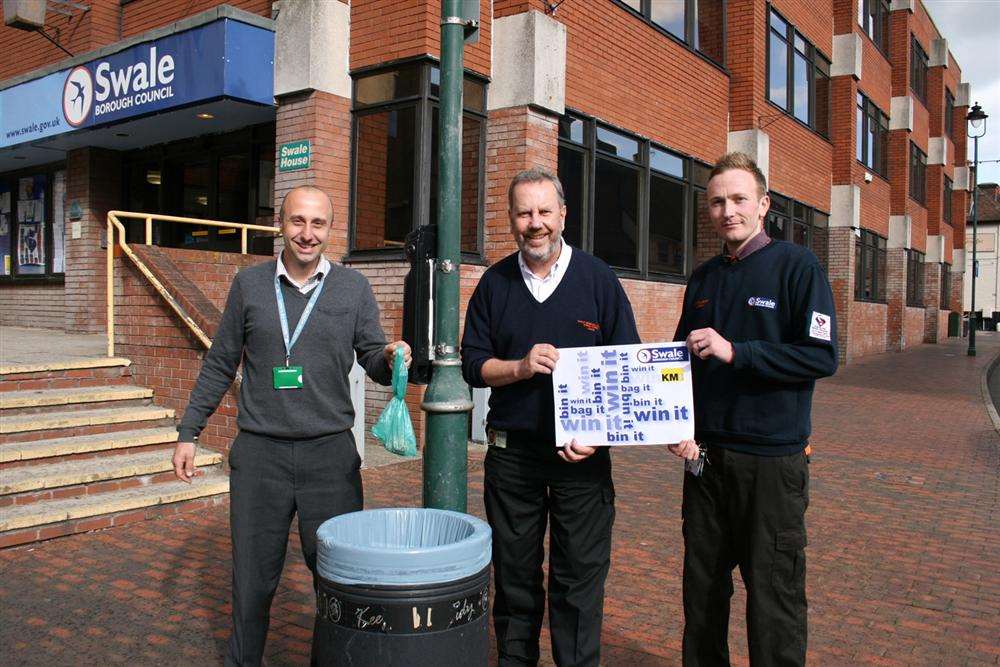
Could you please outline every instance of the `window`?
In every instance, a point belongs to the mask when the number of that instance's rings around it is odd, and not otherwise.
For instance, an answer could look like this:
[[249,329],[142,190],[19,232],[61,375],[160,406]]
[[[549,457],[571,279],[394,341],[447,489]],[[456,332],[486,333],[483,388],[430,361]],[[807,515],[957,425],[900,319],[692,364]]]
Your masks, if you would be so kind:
[[61,280],[65,271],[65,245],[66,223],[65,214],[66,172],[63,168],[37,169],[25,173],[9,174],[0,179],[0,254],[2,258],[0,265],[0,276],[4,281],[35,280]]
[[566,114],[559,121],[558,174],[563,184],[568,208],[564,236],[567,242],[594,254],[622,273],[644,278],[683,277],[691,272],[694,222],[699,194],[703,202],[708,168],[654,143],[575,114]]
[[[359,75],[354,81],[351,253],[401,252],[407,234],[417,226],[436,223],[438,214],[438,155],[440,70],[434,62],[423,60]],[[460,234],[462,253],[481,254],[481,244],[485,177],[486,85],[484,81],[467,73],[464,79],[461,162],[462,178]]]
[[946,87],[945,92],[944,121],[944,134],[954,143],[953,135],[954,117],[954,98],[950,91]]
[[920,101],[926,104],[927,75],[929,59],[926,53],[917,40],[916,37],[911,35],[910,87],[913,92]]
[[859,230],[856,240],[855,249],[855,300],[886,303],[886,239],[868,230]]
[[828,255],[829,215],[806,205],[773,192],[769,192],[771,204],[765,220],[765,230],[772,239],[786,240],[808,248],[816,255],[824,269],[827,267]]
[[859,92],[857,96],[856,114],[857,118],[856,137],[856,157],[859,162],[883,177],[887,176],[889,123],[888,117],[863,94]]
[[907,276],[906,287],[906,305],[910,307],[923,307],[924,303],[923,295],[924,289],[924,254],[912,249],[906,249],[906,272]]
[[829,75],[831,62],[774,10],[769,8],[768,31],[768,100],[824,137],[829,137],[830,96]]
[[[267,123],[237,131],[193,140],[187,139],[132,151],[125,156],[124,183],[124,209],[135,212],[156,212],[178,216],[271,226],[274,219],[273,187],[275,167],[274,123]],[[241,252],[241,238],[238,230],[165,222],[153,224],[153,243],[162,246],[226,252]],[[248,239],[248,251],[254,254],[273,255],[273,234],[251,232]],[[145,243],[145,223],[139,219],[123,219],[128,243]]]
[[910,144],[910,153],[909,176],[910,180],[909,189],[909,193],[910,197],[922,205],[926,205],[926,165],[927,161],[926,154],[918,148],[912,141]]
[[946,224],[951,225],[953,224],[952,210],[952,180],[946,176],[944,176],[942,198],[942,219]]
[[725,0],[617,0],[622,4],[637,12],[651,25],[668,34],[704,55],[719,65],[723,65],[725,61],[724,45],[725,41]]
[[885,54],[888,50],[888,22],[890,7],[888,0],[858,0],[858,23],[876,46]]
[[941,263],[941,271],[940,292],[939,309],[944,310],[950,310],[951,306],[951,264],[945,263]]

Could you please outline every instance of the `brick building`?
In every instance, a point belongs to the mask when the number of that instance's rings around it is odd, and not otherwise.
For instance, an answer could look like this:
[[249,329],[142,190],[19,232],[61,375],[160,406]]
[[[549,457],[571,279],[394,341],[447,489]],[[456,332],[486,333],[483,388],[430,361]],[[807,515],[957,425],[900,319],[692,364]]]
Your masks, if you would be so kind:
[[[709,165],[730,149],[754,155],[768,177],[772,200],[769,234],[811,247],[826,267],[835,293],[842,361],[940,340],[946,333],[948,310],[961,310],[965,217],[969,185],[964,121],[971,89],[920,0],[564,0],[481,0],[479,39],[465,48],[462,223],[463,297],[467,298],[486,266],[515,250],[506,219],[506,186],[513,173],[536,164],[558,171],[568,194],[567,240],[610,263],[622,278],[646,341],[672,337],[687,274],[720,248],[704,212],[704,193]],[[388,336],[400,333],[404,235],[436,219],[439,3],[427,0],[233,0],[228,6],[206,0],[89,0],[87,10],[48,16],[44,34],[0,27],[0,192],[6,235],[1,235],[0,323],[96,332],[105,329],[105,213],[111,208],[267,224],[283,194],[298,184],[312,183],[332,193],[336,232],[329,255],[365,273],[374,285]],[[118,346],[163,400],[182,408],[204,350],[143,279],[118,258],[115,296]],[[159,225],[154,240],[185,283],[175,287],[209,310],[221,307],[230,275],[253,258],[240,256],[238,239],[213,229]],[[222,447],[232,433],[231,407],[213,420],[206,437]],[[308,141],[308,160],[281,167],[281,148],[301,147]],[[251,240],[251,251],[269,256],[274,250],[267,236]],[[386,394],[369,386],[370,421]],[[93,99],[76,100],[76,85],[89,78]],[[419,427],[419,389],[408,396]],[[142,239],[141,221],[128,230],[130,242]]]

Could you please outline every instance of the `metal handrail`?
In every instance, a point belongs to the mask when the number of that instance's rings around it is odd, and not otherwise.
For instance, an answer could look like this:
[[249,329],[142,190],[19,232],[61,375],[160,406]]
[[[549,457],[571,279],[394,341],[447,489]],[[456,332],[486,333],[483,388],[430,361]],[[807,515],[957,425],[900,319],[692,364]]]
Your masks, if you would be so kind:
[[145,245],[153,245],[153,222],[167,222],[237,229],[241,229],[241,254],[247,254],[248,231],[260,231],[276,234],[280,233],[279,228],[266,226],[147,213],[112,210],[107,213],[107,284],[106,288],[107,300],[107,348],[109,357],[114,357],[114,229],[118,230],[118,245],[187,326],[206,349],[210,348],[212,341],[142,261],[135,254],[125,240],[125,229],[120,218],[145,220]]

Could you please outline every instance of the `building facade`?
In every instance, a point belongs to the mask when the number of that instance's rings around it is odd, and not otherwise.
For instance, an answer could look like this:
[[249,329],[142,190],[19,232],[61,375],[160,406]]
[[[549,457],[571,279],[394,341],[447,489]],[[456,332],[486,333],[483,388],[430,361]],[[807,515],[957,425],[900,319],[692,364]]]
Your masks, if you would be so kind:
[[[965,121],[971,88],[920,0],[564,0],[481,0],[478,37],[466,46],[462,154],[462,287],[466,300],[486,267],[515,250],[506,216],[506,183],[521,169],[540,165],[558,172],[567,192],[567,240],[614,266],[631,298],[643,340],[671,339],[678,318],[687,275],[720,248],[705,212],[704,195],[709,166],[726,151],[741,150],[756,158],[767,176],[772,200],[768,233],[810,247],[826,268],[835,294],[841,361],[939,340],[947,334],[947,312],[961,310],[968,188]],[[387,336],[401,331],[405,234],[436,219],[440,5],[435,1],[355,0],[233,0],[228,6],[205,0],[91,0],[88,10],[47,18],[45,34],[0,27],[0,51],[23,55],[0,62],[0,197],[7,235],[1,234],[0,323],[95,332],[105,330],[105,212],[117,209],[268,224],[285,192],[300,184],[314,184],[333,195],[336,231],[329,255],[365,273],[376,288]],[[155,238],[215,306],[220,308],[228,278],[240,264],[237,239],[211,228],[162,225]],[[130,353],[153,361],[184,343],[166,315],[155,311],[159,324],[144,330],[141,315],[125,325],[122,342]],[[183,405],[200,357],[193,345],[167,395]],[[250,252],[272,255],[273,241],[267,235],[251,240]],[[92,106],[83,110],[76,83],[93,88]],[[377,415],[385,392],[370,386],[371,415]],[[408,397],[419,429],[418,388]],[[141,223],[132,223],[130,241],[142,239]],[[220,426],[220,444],[232,428]]]
[[[962,311],[967,312],[971,310],[972,285],[975,280],[975,308],[981,318],[988,318],[994,325],[1000,321],[1000,248],[997,243],[1000,232],[1000,186],[996,183],[980,183],[976,191],[976,205],[978,209],[978,220],[975,243],[971,215],[966,233],[966,275],[970,277],[965,283]],[[978,264],[978,271],[973,270],[973,244],[977,250],[975,259]]]

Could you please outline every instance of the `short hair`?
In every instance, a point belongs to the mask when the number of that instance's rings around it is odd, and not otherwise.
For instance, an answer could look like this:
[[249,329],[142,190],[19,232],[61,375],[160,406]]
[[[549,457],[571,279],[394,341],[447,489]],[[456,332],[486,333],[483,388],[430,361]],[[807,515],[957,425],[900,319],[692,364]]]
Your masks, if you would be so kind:
[[742,170],[750,173],[754,178],[757,184],[759,197],[763,197],[767,192],[766,178],[756,162],[748,155],[742,152],[732,152],[723,156],[717,161],[709,175],[709,180],[726,171],[733,170]]
[[508,210],[513,210],[513,192],[518,185],[525,183],[531,183],[548,182],[552,184],[556,192],[560,206],[565,206],[565,199],[563,187],[560,180],[556,175],[545,169],[540,167],[535,167],[530,169],[522,171],[513,178],[508,189]]
[[285,205],[289,197],[294,193],[300,191],[307,191],[316,192],[326,196],[328,201],[330,216],[329,222],[332,222],[334,208],[331,197],[322,189],[312,185],[301,185],[293,188],[284,195],[279,211],[278,220],[279,224],[283,223],[285,218]]

